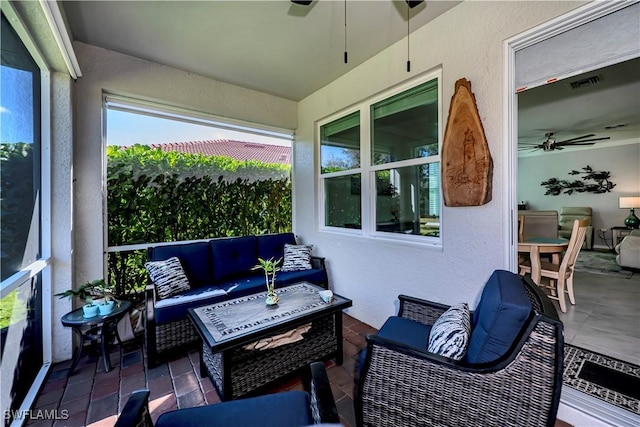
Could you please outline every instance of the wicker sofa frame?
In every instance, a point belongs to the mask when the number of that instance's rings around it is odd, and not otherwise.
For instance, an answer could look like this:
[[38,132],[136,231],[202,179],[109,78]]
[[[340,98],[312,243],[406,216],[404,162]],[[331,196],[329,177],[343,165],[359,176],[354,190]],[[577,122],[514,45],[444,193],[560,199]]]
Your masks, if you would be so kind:
[[[554,425],[561,393],[563,365],[563,325],[559,320],[554,306],[529,278],[523,278],[522,283],[533,307],[526,326],[505,356],[493,362],[478,364],[459,362],[374,335],[367,336],[367,352],[357,386],[355,403],[357,426],[477,425],[490,426]],[[449,306],[401,295],[398,315],[426,324],[432,324]]]

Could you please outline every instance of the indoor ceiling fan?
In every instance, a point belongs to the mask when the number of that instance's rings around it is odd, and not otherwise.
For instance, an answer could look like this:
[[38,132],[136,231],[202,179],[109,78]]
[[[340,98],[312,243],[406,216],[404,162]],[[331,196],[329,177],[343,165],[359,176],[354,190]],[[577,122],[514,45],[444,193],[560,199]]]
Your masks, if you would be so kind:
[[520,149],[524,149],[535,150],[542,149],[545,151],[550,151],[561,150],[566,147],[579,146],[594,145],[594,141],[607,140],[611,137],[606,137],[592,138],[596,134],[589,134],[569,139],[558,141],[556,139],[553,132],[549,132],[545,134],[546,139],[540,144],[530,144],[521,146]]

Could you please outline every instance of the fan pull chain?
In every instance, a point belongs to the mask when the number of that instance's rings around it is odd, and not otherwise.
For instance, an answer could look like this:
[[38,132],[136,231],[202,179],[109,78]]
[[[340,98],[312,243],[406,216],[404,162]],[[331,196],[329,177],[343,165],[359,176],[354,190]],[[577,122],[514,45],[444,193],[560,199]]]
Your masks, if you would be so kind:
[[347,42],[347,0],[344,0],[344,63],[346,64],[348,63]]
[[409,27],[410,19],[410,8],[408,4],[407,5],[407,62],[406,66],[407,72],[411,72],[410,53],[410,25]]

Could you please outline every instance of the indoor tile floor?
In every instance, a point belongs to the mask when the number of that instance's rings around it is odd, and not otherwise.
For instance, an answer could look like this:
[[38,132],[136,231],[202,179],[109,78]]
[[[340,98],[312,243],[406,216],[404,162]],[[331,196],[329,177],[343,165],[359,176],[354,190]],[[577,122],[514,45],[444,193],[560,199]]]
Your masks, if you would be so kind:
[[640,300],[640,272],[636,272],[629,279],[618,276],[596,274],[578,271],[574,272],[574,292],[577,304],[572,306],[567,300],[568,308],[566,313],[561,313],[558,307],[558,314],[565,326],[565,342],[577,346],[629,362],[640,365]]

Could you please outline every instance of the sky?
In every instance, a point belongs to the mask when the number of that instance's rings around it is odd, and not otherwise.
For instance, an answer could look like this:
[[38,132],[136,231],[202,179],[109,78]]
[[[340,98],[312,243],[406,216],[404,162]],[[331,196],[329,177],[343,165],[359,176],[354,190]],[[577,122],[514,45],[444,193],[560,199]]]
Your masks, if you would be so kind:
[[18,142],[33,143],[33,136],[32,85],[32,72],[1,66],[0,71],[0,142],[4,143],[7,142],[14,143]]
[[[179,121],[114,110],[107,110],[107,145],[123,145],[164,143],[224,139],[235,140],[277,145],[291,146],[290,141],[222,129],[209,126],[187,123]],[[0,142],[14,143],[18,142],[33,143],[33,115],[31,99],[32,95],[32,76],[30,72],[8,67],[2,66],[0,73]]]
[[278,145],[291,146],[291,142],[281,139],[264,137],[247,133],[237,132],[208,126],[186,123],[179,121],[108,109],[107,114],[107,144],[124,146],[137,144],[149,145],[149,144],[222,139],[236,140]]

